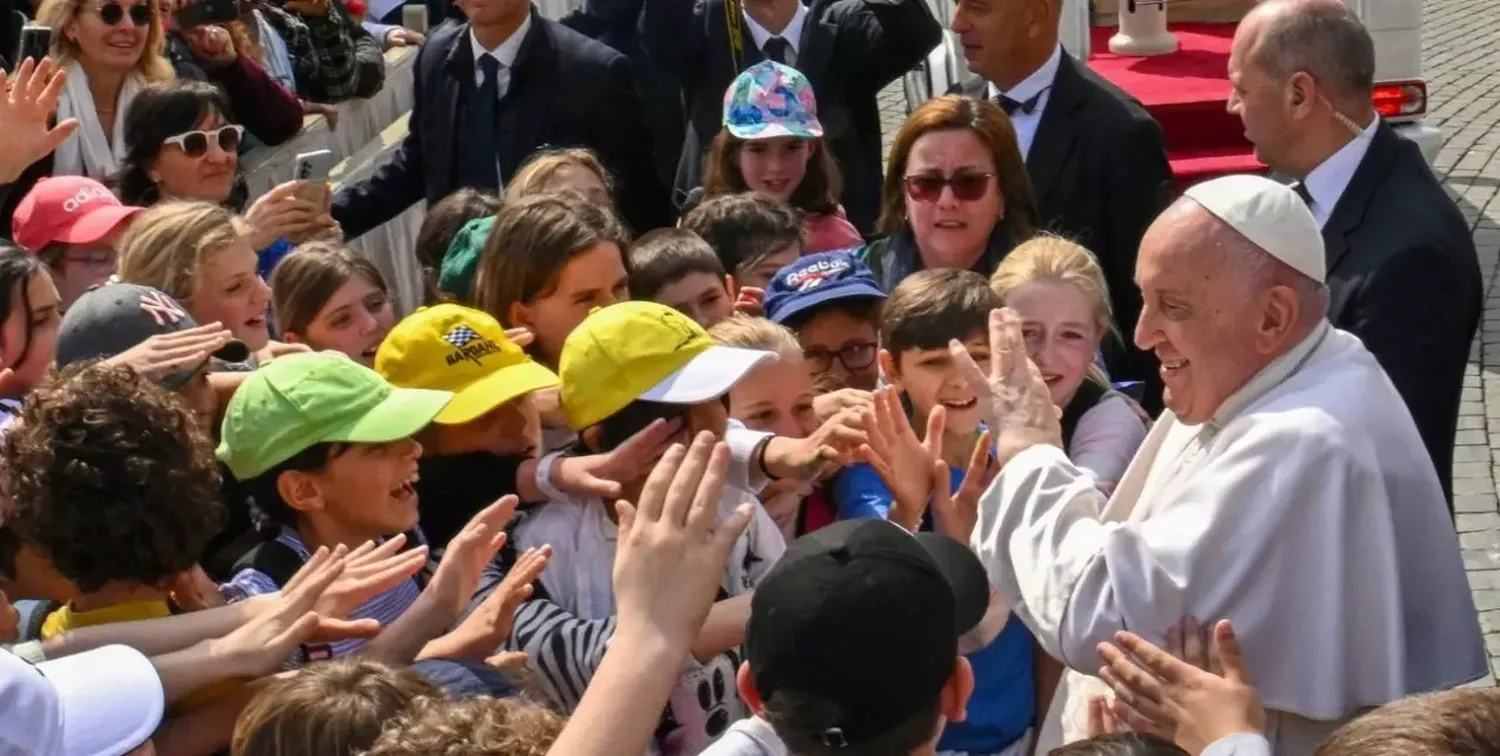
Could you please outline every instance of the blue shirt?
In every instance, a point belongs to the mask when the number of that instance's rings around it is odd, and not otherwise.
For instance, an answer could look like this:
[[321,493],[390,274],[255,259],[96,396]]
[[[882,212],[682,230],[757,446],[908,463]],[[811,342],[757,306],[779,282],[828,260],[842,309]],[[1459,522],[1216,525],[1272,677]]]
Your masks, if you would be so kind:
[[262,279],[269,281],[273,270],[279,262],[295,249],[295,245],[284,239],[278,239],[266,248],[258,251],[257,271]]
[[[938,744],[938,751],[964,751],[979,754],[999,752],[1019,738],[1032,726],[1036,711],[1033,637],[1023,622],[1013,614],[1003,630],[988,646],[967,655],[975,677],[975,688],[969,701],[966,722],[948,722]],[[841,470],[832,483],[839,520],[865,517],[887,517],[891,504],[891,494],[876,471],[866,463]],[[950,491],[956,492],[961,485],[965,470],[953,469],[950,474]],[[922,531],[932,531],[931,509],[924,513]]]

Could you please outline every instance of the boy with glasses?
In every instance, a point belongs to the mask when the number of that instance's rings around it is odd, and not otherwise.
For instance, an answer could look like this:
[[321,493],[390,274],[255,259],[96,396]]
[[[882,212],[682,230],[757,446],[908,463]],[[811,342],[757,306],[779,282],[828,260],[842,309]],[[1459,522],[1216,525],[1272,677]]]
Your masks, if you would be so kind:
[[876,356],[879,348],[879,313],[887,295],[878,286],[868,267],[848,252],[827,252],[804,257],[778,271],[769,284],[764,301],[765,317],[796,332],[809,368],[820,390],[825,392],[845,388],[874,390],[879,378]]

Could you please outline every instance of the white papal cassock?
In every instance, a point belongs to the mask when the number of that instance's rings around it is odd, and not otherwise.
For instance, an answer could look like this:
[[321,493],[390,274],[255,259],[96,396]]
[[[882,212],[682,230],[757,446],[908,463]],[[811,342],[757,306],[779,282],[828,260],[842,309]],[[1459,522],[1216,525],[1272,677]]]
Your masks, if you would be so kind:
[[1268,737],[1276,754],[1310,754],[1320,739],[1361,710],[1421,691],[1455,686],[1486,675],[1486,653],[1452,524],[1434,471],[1406,407],[1378,364],[1357,338],[1326,324],[1256,376],[1203,425],[1186,426],[1167,411],[1155,425],[1108,501],[1054,446],[1034,446],[1013,458],[985,493],[973,543],[1000,595],[1035,633],[1043,648],[1070,667],[1044,727],[1037,752],[1084,737],[1087,698],[1108,690],[1093,675],[1102,664],[1095,646],[1125,628],[1159,644],[1181,616],[1232,620],[1268,709]]

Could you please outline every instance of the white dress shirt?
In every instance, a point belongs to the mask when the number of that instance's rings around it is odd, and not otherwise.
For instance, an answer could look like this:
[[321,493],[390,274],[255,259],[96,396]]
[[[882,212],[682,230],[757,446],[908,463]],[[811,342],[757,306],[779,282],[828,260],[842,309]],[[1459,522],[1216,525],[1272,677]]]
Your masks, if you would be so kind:
[[1040,121],[1050,96],[1051,89],[1060,65],[1063,50],[1059,44],[1041,67],[1008,91],[1002,92],[992,83],[988,84],[988,95],[991,100],[1003,95],[1017,102],[1025,103],[1035,97],[1036,104],[1029,114],[1019,111],[1010,116],[1023,158],[1028,157]]
[[483,71],[480,64],[481,57],[488,55],[494,58],[501,64],[497,75],[497,89],[499,98],[503,99],[507,92],[510,81],[510,71],[514,64],[521,46],[532,23],[529,13],[525,20],[504,42],[492,49],[485,48],[479,41],[471,28],[468,33],[474,60],[474,73],[476,87],[483,84]]
[[764,51],[766,43],[773,37],[779,37],[789,43],[790,57],[786,64],[795,67],[799,57],[799,48],[803,29],[809,13],[807,6],[799,2],[793,16],[784,29],[778,34],[769,31],[758,23],[748,12],[742,11],[743,17],[750,32],[752,39],[758,50]]
[[1349,184],[1365,155],[1380,123],[1380,119],[1377,115],[1357,136],[1310,172],[1302,182],[1312,200],[1309,207],[1320,228],[1325,225],[1332,211]]

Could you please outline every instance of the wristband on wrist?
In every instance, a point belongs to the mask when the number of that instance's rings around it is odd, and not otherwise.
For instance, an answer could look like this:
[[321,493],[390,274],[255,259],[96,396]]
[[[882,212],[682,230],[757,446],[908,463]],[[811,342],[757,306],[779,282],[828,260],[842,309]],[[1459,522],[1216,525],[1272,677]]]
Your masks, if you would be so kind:
[[536,466],[535,479],[535,484],[538,490],[550,500],[559,500],[568,496],[551,482],[551,474],[553,465],[565,455],[565,451],[556,451],[541,457]]
[[752,452],[751,458],[756,461],[759,471],[769,480],[779,480],[779,477],[772,473],[767,466],[765,457],[769,443],[776,437],[773,435],[766,435],[757,443]]

